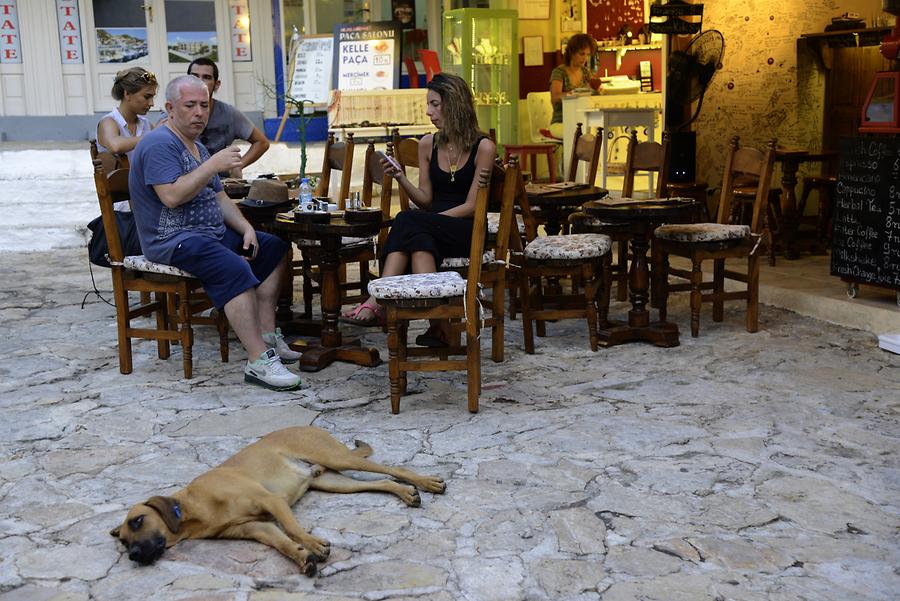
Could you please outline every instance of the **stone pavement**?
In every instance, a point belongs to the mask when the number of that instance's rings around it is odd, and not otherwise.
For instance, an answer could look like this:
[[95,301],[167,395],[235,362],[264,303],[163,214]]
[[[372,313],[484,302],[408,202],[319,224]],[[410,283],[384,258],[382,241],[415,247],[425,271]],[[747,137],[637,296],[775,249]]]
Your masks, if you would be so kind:
[[[681,347],[666,350],[638,344],[590,352],[581,322],[550,323],[534,357],[522,353],[520,322],[510,323],[505,364],[486,362],[480,414],[465,411],[464,374],[413,374],[399,416],[389,415],[387,365],[368,369],[339,364],[305,377],[303,391],[272,393],[242,383],[243,351],[233,341],[231,364],[221,364],[212,331],[198,329],[193,380],[182,380],[180,352],[161,362],[152,343],[136,343],[134,374],[118,374],[114,309],[90,296],[82,310],[82,295],[91,288],[84,249],[0,255],[0,600],[323,600],[613,601],[628,600],[896,600],[900,591],[899,424],[900,357],[875,349],[871,335],[763,306],[760,333],[746,334],[742,315],[732,308],[719,325],[704,315],[698,340],[683,335]],[[357,437],[372,444],[376,461],[406,465],[446,478],[446,495],[422,494],[422,508],[410,509],[389,495],[309,493],[294,507],[300,522],[332,543],[332,554],[316,578],[306,578],[275,550],[247,541],[188,541],[168,550],[157,565],[137,568],[108,534],[134,502],[173,491],[270,430],[312,422],[348,444]],[[684,333],[688,327],[686,306],[679,300],[670,312]],[[385,350],[385,337],[379,330],[365,330],[365,339]],[[95,270],[100,289],[109,290],[108,272]]]

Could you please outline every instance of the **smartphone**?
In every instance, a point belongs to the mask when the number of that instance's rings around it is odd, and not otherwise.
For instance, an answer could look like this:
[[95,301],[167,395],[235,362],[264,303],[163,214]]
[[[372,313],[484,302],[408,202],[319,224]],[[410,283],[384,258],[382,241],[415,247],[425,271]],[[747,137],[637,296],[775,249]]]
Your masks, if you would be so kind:
[[243,247],[239,247],[238,252],[239,255],[247,257],[252,257],[254,253],[255,247],[253,244],[250,244],[248,248],[244,249]]
[[378,150],[376,154],[383,159],[387,160],[389,164],[397,170],[401,171],[402,169],[399,163],[392,157],[386,154],[385,152]]

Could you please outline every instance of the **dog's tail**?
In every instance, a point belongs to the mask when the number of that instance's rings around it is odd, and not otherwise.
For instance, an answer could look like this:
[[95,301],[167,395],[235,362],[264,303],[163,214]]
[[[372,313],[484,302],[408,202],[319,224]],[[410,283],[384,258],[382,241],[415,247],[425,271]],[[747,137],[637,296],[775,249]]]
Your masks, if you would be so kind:
[[372,447],[366,443],[360,440],[353,440],[356,448],[350,452],[354,455],[362,457],[367,457],[371,455],[373,451]]

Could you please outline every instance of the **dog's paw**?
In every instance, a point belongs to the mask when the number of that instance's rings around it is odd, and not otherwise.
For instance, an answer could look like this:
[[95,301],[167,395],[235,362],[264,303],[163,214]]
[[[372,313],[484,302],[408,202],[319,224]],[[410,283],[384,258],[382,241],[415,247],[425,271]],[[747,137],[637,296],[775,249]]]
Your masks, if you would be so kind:
[[304,575],[308,577],[312,577],[316,576],[317,572],[317,562],[315,558],[311,557],[302,565],[300,565],[301,570]]
[[435,476],[423,476],[420,483],[417,483],[418,488],[424,491],[435,494],[442,494],[445,492],[446,486],[442,478]]
[[417,488],[410,486],[403,486],[403,490],[398,493],[399,498],[408,506],[413,507],[421,507],[421,500]]
[[309,538],[304,540],[302,544],[306,550],[310,552],[315,559],[319,561],[324,561],[330,554],[330,543],[326,540],[311,536]]

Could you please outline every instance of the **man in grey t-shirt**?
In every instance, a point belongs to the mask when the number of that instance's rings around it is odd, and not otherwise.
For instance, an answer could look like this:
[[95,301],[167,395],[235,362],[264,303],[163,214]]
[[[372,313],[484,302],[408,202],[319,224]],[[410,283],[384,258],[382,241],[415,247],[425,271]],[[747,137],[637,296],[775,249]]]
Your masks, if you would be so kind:
[[213,99],[213,93],[219,89],[220,84],[218,68],[214,61],[202,56],[190,63],[187,73],[201,79],[209,91],[209,120],[205,130],[200,135],[199,140],[209,151],[211,155],[232,145],[235,139],[241,139],[250,142],[251,146],[242,157],[240,166],[220,175],[227,177],[242,178],[242,170],[259,159],[268,149],[269,143],[263,132],[256,127],[246,116],[233,106],[222,101]]

